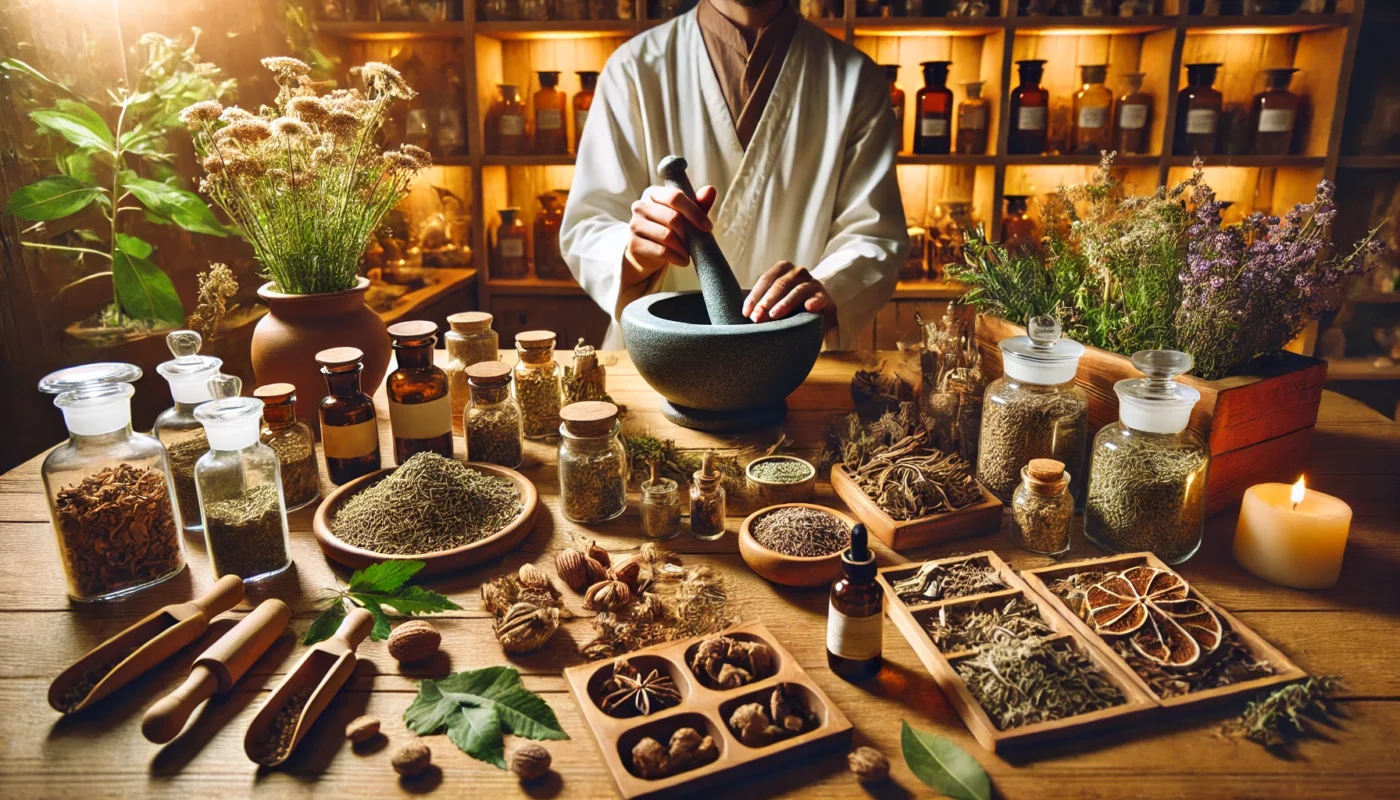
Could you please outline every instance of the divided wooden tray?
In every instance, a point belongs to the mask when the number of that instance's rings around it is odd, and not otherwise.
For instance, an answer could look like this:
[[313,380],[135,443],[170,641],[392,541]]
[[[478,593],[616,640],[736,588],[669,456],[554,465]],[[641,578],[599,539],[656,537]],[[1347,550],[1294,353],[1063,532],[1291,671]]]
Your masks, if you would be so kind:
[[[775,653],[776,669],[772,676],[733,690],[713,690],[703,685],[688,666],[688,652],[705,637],[695,637],[645,648],[625,655],[640,670],[660,669],[670,675],[683,696],[680,705],[645,717],[617,718],[604,713],[599,703],[603,683],[610,677],[613,660],[604,660],[566,669],[564,675],[574,699],[620,793],[625,799],[659,797],[727,784],[740,775],[759,770],[830,747],[850,744],[852,724],[762,623],[750,623],[724,630],[721,634],[766,643]],[[766,705],[774,687],[781,684],[794,684],[820,722],[815,729],[760,749],[741,744],[726,725],[731,712],[740,705],[757,701]],[[631,772],[631,748],[648,735],[665,745],[675,729],[687,726],[713,738],[720,752],[716,762],[660,779],[644,779]]]
[[838,463],[831,467],[830,481],[837,494],[867,527],[868,531],[890,548],[896,550],[919,547],[930,544],[955,540],[997,531],[1001,526],[1002,502],[978,484],[984,501],[959,510],[917,519],[901,521],[894,519],[867,496],[844,469],[844,465]]

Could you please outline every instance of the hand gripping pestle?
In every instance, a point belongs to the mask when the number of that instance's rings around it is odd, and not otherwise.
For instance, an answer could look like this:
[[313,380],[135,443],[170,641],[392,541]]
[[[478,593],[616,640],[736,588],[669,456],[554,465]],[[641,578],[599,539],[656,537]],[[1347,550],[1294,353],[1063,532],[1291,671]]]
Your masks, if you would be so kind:
[[[737,325],[751,322],[741,313],[745,296],[730,266],[711,232],[701,231],[685,220],[687,249],[694,265],[710,323],[714,325]],[[688,164],[683,157],[671,155],[662,159],[657,168],[666,186],[678,190],[692,201],[696,201],[695,193],[686,172]]]

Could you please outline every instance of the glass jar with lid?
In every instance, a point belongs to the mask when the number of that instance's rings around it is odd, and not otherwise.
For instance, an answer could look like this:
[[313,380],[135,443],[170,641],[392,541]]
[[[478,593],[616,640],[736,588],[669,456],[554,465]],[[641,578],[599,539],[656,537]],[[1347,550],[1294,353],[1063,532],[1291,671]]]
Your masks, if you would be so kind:
[[445,335],[445,343],[448,359],[442,368],[447,375],[454,422],[460,424],[464,410],[470,400],[470,394],[466,369],[476,363],[495,361],[499,358],[499,347],[498,334],[491,328],[493,317],[490,313],[472,311],[453,314],[447,317],[450,329]]
[[678,484],[675,480],[659,476],[654,462],[651,476],[641,484],[641,525],[644,536],[652,540],[667,540],[679,534],[682,510]]
[[202,531],[202,521],[194,475],[195,464],[208,449],[206,433],[192,412],[200,405],[212,399],[210,381],[218,375],[223,361],[216,357],[198,354],[202,344],[202,336],[194,330],[177,330],[166,335],[166,344],[174,358],[158,365],[157,371],[169,384],[174,405],[159,415],[155,421],[153,433],[166,448],[170,471],[184,530],[190,532]]
[[725,521],[727,513],[727,495],[723,482],[723,475],[714,465],[714,451],[707,451],[702,460],[701,468],[693,473],[690,490],[690,532],[692,537],[705,542],[721,538],[725,531]]
[[309,426],[297,419],[295,411],[295,385],[287,383],[274,383],[257,387],[252,394],[264,403],[260,440],[278,455],[285,503],[289,512],[298,510],[314,502],[320,495],[319,475],[312,431]]
[[70,438],[47,455],[40,469],[70,598],[80,601],[109,600],[136,592],[172,577],[186,566],[178,514],[164,448],[156,438],[132,431],[130,400],[142,371],[134,365],[110,362],[67,368],[46,376],[39,385],[40,391],[57,395],[54,404],[62,411]]
[[1005,503],[1010,503],[1021,478],[1021,471],[1032,459],[1049,458],[1063,463],[1072,480],[1070,487],[1077,501],[1083,493],[1075,490],[1080,483],[1087,432],[1087,394],[1075,382],[1078,363],[1085,350],[1082,344],[1062,337],[1059,322],[1050,316],[1035,316],[1028,321],[1026,335],[1007,338],[999,343],[1003,361],[1004,375],[988,385],[985,392],[979,446],[977,476],[982,485]]
[[1210,454],[1205,442],[1187,426],[1201,392],[1174,380],[1191,369],[1192,357],[1180,351],[1152,350],[1135,353],[1131,361],[1146,377],[1119,381],[1113,386],[1119,399],[1119,420],[1102,428],[1095,437],[1091,451],[1084,524],[1085,536],[1101,547],[1114,553],[1150,551],[1171,565],[1188,560],[1201,545]]
[[505,363],[493,360],[476,363],[466,369],[470,392],[470,406],[467,410],[464,424],[468,459],[491,463],[514,469],[523,462],[522,419],[520,407],[510,395],[512,369]]
[[518,361],[515,366],[514,387],[515,397],[522,413],[524,436],[531,439],[542,439],[553,435],[559,430],[562,387],[560,369],[554,358],[555,334],[551,330],[523,331],[516,336]]
[[562,512],[569,521],[584,523],[598,523],[616,518],[625,511],[628,464],[625,450],[619,435],[621,426],[616,405],[601,400],[568,404],[559,413],[562,423],[559,428],[561,438],[558,453],[558,468]]
[[1070,548],[1069,526],[1074,514],[1073,496],[1067,491],[1071,477],[1065,470],[1065,465],[1053,459],[1032,459],[1021,471],[1022,481],[1015,491],[1011,505],[1009,536],[1013,543],[1029,551],[1049,555],[1060,555]]

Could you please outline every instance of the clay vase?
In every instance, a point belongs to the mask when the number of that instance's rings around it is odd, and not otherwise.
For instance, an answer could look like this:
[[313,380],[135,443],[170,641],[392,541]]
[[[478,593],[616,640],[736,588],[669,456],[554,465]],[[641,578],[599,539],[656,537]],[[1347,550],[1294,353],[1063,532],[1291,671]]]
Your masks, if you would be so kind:
[[297,295],[276,292],[271,281],[258,288],[258,295],[269,306],[269,312],[257,325],[251,340],[252,365],[258,385],[285,381],[296,386],[296,417],[309,425],[319,438],[319,403],[328,391],[315,359],[316,353],[327,348],[347,346],[358,348],[364,353],[364,369],[360,376],[363,391],[373,396],[384,379],[390,360],[391,348],[385,325],[378,315],[365,304],[364,297],[371,282],[360,276],[355,287],[336,293]]

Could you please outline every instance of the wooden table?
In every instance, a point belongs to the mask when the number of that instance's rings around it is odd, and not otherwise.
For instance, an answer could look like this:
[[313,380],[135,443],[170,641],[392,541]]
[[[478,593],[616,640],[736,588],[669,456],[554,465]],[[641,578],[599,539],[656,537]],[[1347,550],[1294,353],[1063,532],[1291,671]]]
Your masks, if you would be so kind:
[[[302,650],[287,634],[229,695],[211,700],[181,737],[162,749],[140,736],[139,716],[153,700],[183,680],[195,655],[232,623],[227,619],[160,669],[76,719],[61,719],[44,701],[49,680],[90,647],[161,604],[186,600],[212,581],[202,543],[190,543],[190,569],[160,587],[120,603],[81,608],[68,602],[40,484],[38,457],[0,479],[0,797],[271,797],[308,795],[373,798],[437,790],[449,796],[608,797],[614,789],[561,677],[561,668],[580,662],[574,644],[592,637],[586,620],[573,620],[543,651],[510,660],[503,656],[476,601],[481,582],[527,561],[544,566],[579,528],[559,517],[553,447],[530,443],[524,473],[537,482],[548,511],[517,552],[501,561],[431,586],[452,596],[467,610],[431,619],[444,635],[444,654],[423,669],[402,671],[379,644],[365,642],[359,670],[284,768],[262,773],[242,754],[242,735],[266,694]],[[1229,512],[1209,521],[1203,550],[1181,570],[1190,580],[1314,674],[1341,674],[1349,683],[1341,706],[1348,718],[1301,748],[1301,758],[1280,760],[1255,744],[1222,739],[1215,732],[1236,708],[1120,734],[1065,742],[1013,763],[981,750],[893,625],[886,625],[884,671],[873,681],[855,686],[835,677],[825,666],[826,591],[778,589],[752,574],[737,555],[734,535],[707,544],[680,537],[673,542],[689,564],[710,563],[729,578],[733,608],[747,621],[765,621],[856,725],[856,743],[877,746],[894,762],[893,785],[871,792],[882,797],[929,796],[899,757],[900,721],[950,737],[985,765],[1000,795],[1010,798],[1372,797],[1399,794],[1400,670],[1396,666],[1400,603],[1400,426],[1356,402],[1326,393],[1307,473],[1310,486],[1345,498],[1356,511],[1342,581],[1332,591],[1302,592],[1267,585],[1243,572],[1228,556],[1235,515]],[[401,784],[389,767],[389,754],[407,735],[401,716],[415,694],[414,678],[513,663],[556,711],[571,741],[549,743],[556,772],[540,786],[521,787],[512,775],[461,754],[444,736],[428,739],[441,770],[424,781]],[[318,593],[347,574],[328,565],[311,537],[309,508],[292,516],[295,569],[250,593],[234,618],[268,595],[291,603],[298,635],[314,615]],[[805,386],[792,396],[783,431],[814,453],[830,415],[850,407],[849,379],[861,356],[824,355]],[[735,796],[859,797],[863,793],[845,767],[845,752],[835,752],[724,789]],[[622,355],[608,370],[611,395],[629,407],[625,430],[674,437],[684,448],[735,442],[673,427],[657,413],[657,398]],[[993,547],[1019,569],[1048,562],[1016,550],[999,534],[906,554],[879,551],[881,564]],[[391,744],[376,752],[357,755],[341,737],[345,723],[364,712],[380,717]],[[641,543],[634,507],[618,520],[586,532],[611,550]],[[777,437],[776,429],[745,435],[740,442],[762,446]],[[1077,542],[1071,558],[1096,555],[1094,548]],[[817,502],[841,504],[823,483]],[[748,506],[731,504],[731,531]],[[381,429],[387,445],[388,419],[381,405]]]

